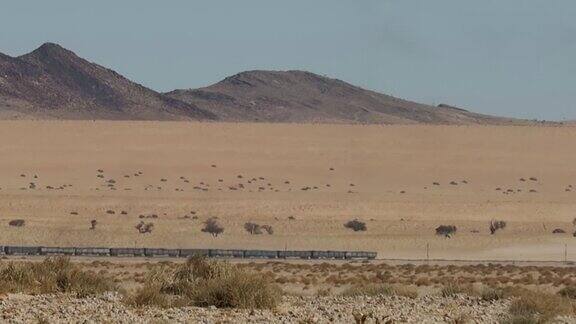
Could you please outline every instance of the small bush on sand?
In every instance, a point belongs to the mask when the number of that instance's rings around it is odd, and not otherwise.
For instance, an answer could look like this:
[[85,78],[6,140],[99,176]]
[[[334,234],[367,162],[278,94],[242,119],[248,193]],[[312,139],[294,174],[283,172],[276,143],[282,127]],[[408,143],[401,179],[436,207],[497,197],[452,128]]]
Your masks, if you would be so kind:
[[183,264],[173,269],[165,267],[156,268],[147,275],[145,287],[137,291],[135,295],[126,297],[126,302],[135,305],[154,305],[161,306],[174,305],[215,306],[221,308],[246,308],[250,309],[273,308],[279,303],[281,292],[279,288],[260,275],[249,272],[230,263],[210,260],[200,257],[193,257]]
[[480,298],[485,301],[493,301],[500,300],[504,298],[504,292],[500,289],[493,288],[487,287],[485,287],[480,290]]
[[0,288],[3,292],[36,294],[49,293],[73,293],[80,297],[111,291],[117,289],[110,279],[96,274],[83,271],[76,265],[70,262],[68,258],[62,257],[46,258],[43,262],[25,262],[19,263],[11,262],[0,267]]
[[9,221],[9,226],[19,227],[23,227],[25,224],[25,220],[21,219],[16,219]]
[[472,287],[467,286],[458,284],[451,284],[444,285],[439,293],[444,297],[452,297],[459,294],[463,294],[472,295],[473,291]]
[[515,289],[512,291],[508,290],[508,294],[513,300],[508,309],[510,323],[522,323],[521,320],[525,323],[547,323],[557,316],[574,314],[573,306],[568,299],[556,295],[533,291],[526,289]]
[[495,234],[497,230],[504,229],[506,226],[507,225],[505,221],[497,220],[493,220],[490,222],[489,229],[491,234]]
[[129,305],[138,307],[147,306],[153,306],[165,308],[170,306],[170,302],[166,295],[161,292],[158,286],[146,285],[136,290],[134,294],[128,295],[124,298],[124,302]]
[[139,233],[143,234],[148,233],[152,233],[152,232],[154,225],[153,223],[146,223],[142,221],[135,226]]
[[262,225],[261,227],[265,230],[267,234],[271,235],[274,234],[274,231],[272,226],[270,225]]
[[454,234],[455,234],[457,230],[456,226],[452,225],[440,225],[435,229],[436,233],[436,235],[440,235],[444,236],[449,237]]
[[204,228],[200,231],[208,233],[215,237],[224,232],[224,227],[218,222],[217,218],[213,217],[211,217],[204,222]]
[[366,224],[356,219],[346,222],[344,225],[345,228],[351,229],[356,232],[359,231],[366,231],[367,229]]
[[382,296],[380,295],[388,296],[393,295],[398,296],[402,296],[412,298],[416,298],[418,295],[416,290],[405,287],[398,287],[385,284],[368,284],[366,285],[361,285],[353,286],[347,289],[342,292],[342,296],[352,297],[363,296]]
[[575,299],[576,301],[576,286],[567,286],[558,291],[558,294],[563,297],[565,297],[571,299]]
[[274,234],[273,227],[269,225],[261,225],[254,223],[248,222],[244,224],[244,226],[245,230],[249,233],[253,235],[258,235],[263,233],[263,231],[264,231],[270,235]]
[[262,233],[261,226],[255,223],[248,222],[244,224],[244,227],[247,232],[253,235],[263,234]]

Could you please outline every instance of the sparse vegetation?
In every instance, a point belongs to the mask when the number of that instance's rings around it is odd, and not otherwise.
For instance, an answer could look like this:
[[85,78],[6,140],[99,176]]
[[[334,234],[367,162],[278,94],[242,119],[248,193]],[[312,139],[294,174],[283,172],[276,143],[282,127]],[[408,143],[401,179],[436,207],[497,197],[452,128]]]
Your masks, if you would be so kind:
[[355,219],[347,222],[344,225],[345,228],[351,229],[356,232],[361,231],[366,231],[367,229],[366,223],[358,220],[359,219]]
[[9,224],[9,226],[17,227],[21,227],[25,226],[25,220],[23,219],[13,219],[15,220],[10,220],[8,224]]
[[64,257],[56,257],[54,258],[48,258],[41,262],[33,262],[19,263],[11,262],[0,267],[0,289],[2,292],[35,294],[46,293],[73,293],[80,297],[97,294],[107,291],[115,290],[116,287],[109,278],[96,274],[84,271]]
[[260,225],[255,223],[249,222],[248,222],[244,224],[244,227],[246,231],[253,235],[258,235],[263,233],[263,231],[264,231],[270,235],[274,233],[272,226],[268,225]]
[[219,308],[247,308],[251,309],[272,308],[279,303],[281,292],[279,288],[260,275],[254,274],[226,262],[207,260],[201,257],[194,257],[173,270],[166,267],[159,267],[152,270],[146,278],[146,285],[135,293],[125,299],[127,303],[140,306],[149,305],[164,307],[171,305],[215,306]]
[[224,227],[218,222],[217,218],[213,217],[211,217],[204,222],[204,226],[201,231],[204,232],[211,234],[214,237],[216,237],[224,232]]
[[557,316],[564,315],[574,314],[574,310],[573,306],[568,299],[559,296],[541,292],[537,292],[526,289],[515,289],[509,293],[513,300],[508,309],[509,315],[508,323],[547,323]]
[[576,286],[567,286],[558,291],[558,293],[560,296],[575,300],[576,300]]
[[452,297],[458,294],[469,294],[472,292],[472,288],[459,284],[451,283],[442,287],[440,294],[444,297]]
[[135,227],[139,232],[139,233],[143,234],[148,233],[152,233],[152,232],[154,225],[152,222],[146,223],[142,221],[135,226]]
[[418,295],[417,291],[404,286],[402,287],[399,286],[397,287],[385,284],[378,284],[376,285],[370,284],[366,285],[357,285],[349,288],[343,291],[341,295],[346,296],[352,297],[361,296],[379,296],[383,295],[386,296],[391,295],[402,296],[412,298],[416,298]]
[[457,231],[457,229],[455,225],[440,225],[435,229],[436,235],[441,235],[446,237],[450,237],[456,233]]
[[499,220],[492,220],[490,223],[489,228],[490,232],[492,235],[496,233],[496,231],[500,230],[505,228],[507,224],[505,221]]

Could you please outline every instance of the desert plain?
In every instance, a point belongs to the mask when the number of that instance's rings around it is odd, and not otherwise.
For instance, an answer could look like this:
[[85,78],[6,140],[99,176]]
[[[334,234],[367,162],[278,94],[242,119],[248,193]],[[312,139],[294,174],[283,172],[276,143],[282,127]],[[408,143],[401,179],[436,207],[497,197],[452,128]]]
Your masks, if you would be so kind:
[[[430,259],[493,260],[576,261],[575,217],[576,211],[576,128],[543,126],[468,126],[368,125],[96,121],[0,121],[0,235],[3,245],[211,248],[378,251],[378,258],[419,259]],[[226,230],[217,237],[201,232],[202,222],[211,217],[217,217]],[[243,228],[246,222],[270,225],[274,230],[273,234],[252,235]],[[437,235],[434,229],[440,225],[455,225],[458,231],[449,238]],[[342,225],[353,218],[365,222],[368,230],[355,232]],[[506,221],[506,227],[492,235],[488,227],[492,220]],[[141,234],[135,227],[141,221],[154,223],[153,232]],[[18,227],[8,225],[13,219],[23,219],[26,225]],[[91,230],[91,220],[98,222]]]

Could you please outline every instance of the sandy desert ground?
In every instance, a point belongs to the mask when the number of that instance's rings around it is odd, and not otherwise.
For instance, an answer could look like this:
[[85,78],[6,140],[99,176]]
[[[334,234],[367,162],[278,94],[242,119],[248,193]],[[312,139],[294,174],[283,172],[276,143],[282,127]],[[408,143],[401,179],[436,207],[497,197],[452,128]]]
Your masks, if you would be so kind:
[[[162,122],[24,121],[1,121],[0,126],[0,235],[2,244],[66,246],[126,246],[294,249],[374,250],[380,258],[425,258],[425,246],[429,244],[431,258],[517,260],[563,260],[566,245],[568,259],[576,261],[576,238],[572,236],[576,214],[576,127],[406,126],[314,125],[278,124],[234,124]],[[215,215],[225,227],[225,233],[215,238],[201,231],[202,221]],[[242,226],[248,221],[274,226],[274,235],[249,235]],[[435,235],[435,228],[441,224],[458,226],[458,233],[449,239]],[[356,218],[365,221],[369,230],[355,233],[343,227],[344,222]],[[494,219],[507,221],[507,227],[491,236],[487,225]],[[140,234],[134,227],[142,220],[155,223],[152,234]],[[24,227],[8,226],[12,219],[25,219]],[[89,228],[92,218],[98,221],[95,231]],[[551,234],[555,228],[564,229],[565,234]]]

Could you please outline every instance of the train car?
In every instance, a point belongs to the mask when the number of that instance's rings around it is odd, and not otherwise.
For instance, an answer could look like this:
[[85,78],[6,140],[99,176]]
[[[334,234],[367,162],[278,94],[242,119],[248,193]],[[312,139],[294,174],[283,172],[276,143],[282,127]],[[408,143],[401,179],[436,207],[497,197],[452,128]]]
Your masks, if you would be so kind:
[[74,254],[78,256],[109,256],[110,254],[110,248],[89,247],[85,247],[81,248],[75,248]]
[[312,256],[312,251],[290,251],[286,250],[288,251],[277,251],[278,253],[278,258],[286,259],[291,258],[310,259]]
[[244,253],[244,257],[247,258],[278,258],[278,251],[262,250],[245,250]]
[[244,250],[235,250],[215,249],[210,249],[210,257],[221,258],[243,258],[244,256]]
[[0,255],[4,255],[5,253],[5,246],[0,246]]
[[377,252],[366,252],[367,256],[367,258],[373,260],[374,258],[375,260],[377,256]]
[[40,254],[43,255],[74,255],[75,251],[76,250],[72,247],[41,247],[40,250]]
[[188,258],[196,256],[200,256],[209,257],[210,255],[210,250],[206,249],[180,249],[179,252],[179,257]]
[[113,256],[144,256],[145,254],[145,249],[143,248],[110,248],[110,255]]
[[346,252],[340,251],[312,251],[312,255],[311,258],[314,259],[345,259],[346,257]]
[[176,249],[153,248],[145,248],[144,254],[148,257],[178,257],[180,254],[180,250]]
[[376,252],[358,251],[348,251],[350,252],[346,252],[346,259],[375,259],[377,255],[377,253]]
[[41,247],[21,246],[5,246],[4,248],[5,254],[10,255],[40,255],[40,251]]

